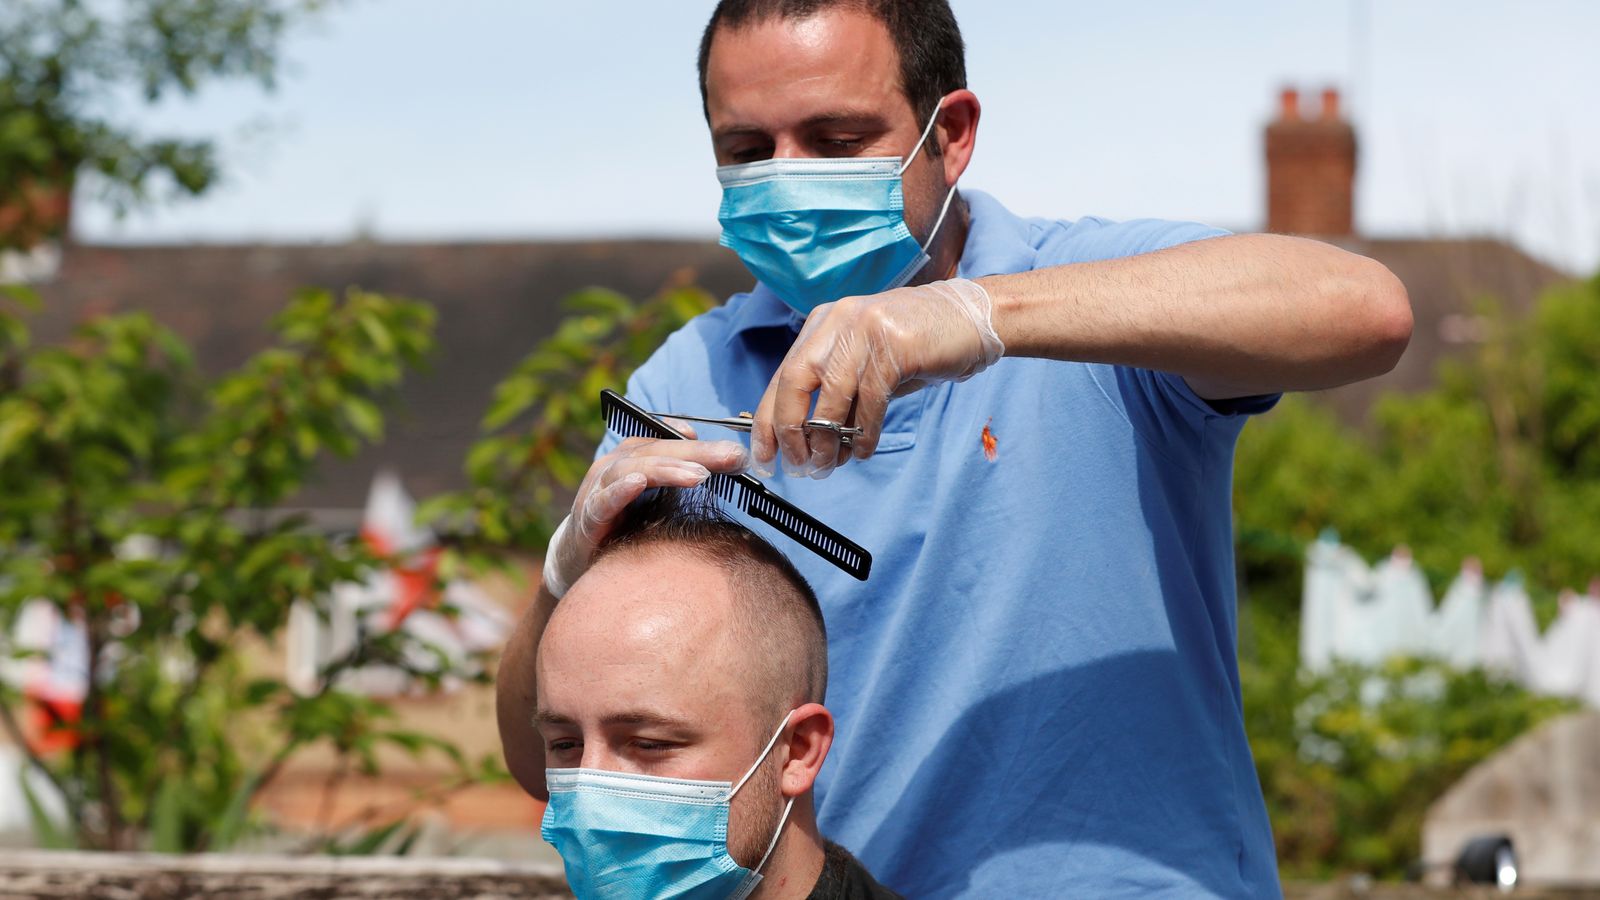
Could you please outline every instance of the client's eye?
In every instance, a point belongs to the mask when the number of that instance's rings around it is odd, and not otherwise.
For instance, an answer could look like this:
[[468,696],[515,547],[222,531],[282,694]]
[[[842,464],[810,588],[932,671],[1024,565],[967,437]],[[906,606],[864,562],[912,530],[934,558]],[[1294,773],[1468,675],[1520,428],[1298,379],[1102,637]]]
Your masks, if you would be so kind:
[[569,739],[559,739],[548,742],[547,747],[547,754],[552,755],[558,755],[573,752],[581,748],[581,742]]
[[666,752],[674,748],[676,745],[670,742],[649,740],[650,739],[634,739],[633,746],[638,750],[648,753]]

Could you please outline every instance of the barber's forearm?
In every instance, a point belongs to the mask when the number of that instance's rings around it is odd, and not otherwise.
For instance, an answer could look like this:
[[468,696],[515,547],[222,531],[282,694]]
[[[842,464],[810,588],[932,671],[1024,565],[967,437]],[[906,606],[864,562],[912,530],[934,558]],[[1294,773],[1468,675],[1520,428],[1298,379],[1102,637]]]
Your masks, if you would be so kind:
[[1211,399],[1330,387],[1371,377],[1394,367],[1412,331],[1410,305],[1403,286],[1384,266],[1319,241],[1275,235],[1242,235],[1201,240],[1145,255],[978,279],[994,300],[994,322],[1008,355],[1118,364],[1167,371],[1183,376],[1199,394]]
[[535,663],[539,641],[558,601],[541,583],[536,597],[517,624],[504,649],[496,675],[496,712],[504,759],[511,774],[527,793],[540,800],[549,800],[544,777],[545,761],[543,740],[532,722],[536,704],[535,681],[536,676]]

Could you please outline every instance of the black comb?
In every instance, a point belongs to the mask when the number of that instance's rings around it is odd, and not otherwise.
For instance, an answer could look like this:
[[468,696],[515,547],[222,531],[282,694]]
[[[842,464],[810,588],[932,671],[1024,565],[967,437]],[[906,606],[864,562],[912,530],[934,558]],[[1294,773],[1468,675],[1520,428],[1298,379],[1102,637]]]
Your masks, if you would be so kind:
[[[771,491],[753,477],[745,474],[713,473],[704,484],[716,496],[756,519],[766,522],[858,580],[866,581],[873,559],[865,549]],[[685,439],[682,435],[613,390],[603,389],[601,393],[602,413],[608,429],[622,437],[641,437],[657,439]]]

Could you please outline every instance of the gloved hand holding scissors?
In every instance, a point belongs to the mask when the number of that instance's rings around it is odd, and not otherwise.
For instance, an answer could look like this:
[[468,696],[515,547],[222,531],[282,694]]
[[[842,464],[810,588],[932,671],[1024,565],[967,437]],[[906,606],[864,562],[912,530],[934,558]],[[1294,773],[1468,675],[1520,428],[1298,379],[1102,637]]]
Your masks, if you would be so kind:
[[[992,323],[993,302],[982,286],[970,280],[955,279],[920,286],[899,288],[871,296],[850,297],[815,308],[770,383],[755,414],[751,443],[755,472],[771,475],[781,451],[784,473],[822,478],[853,455],[860,460],[871,456],[877,446],[889,400],[934,383],[965,380],[998,361],[1005,349]],[[838,431],[802,427],[809,418],[829,420],[861,428],[862,435],[843,447]]]

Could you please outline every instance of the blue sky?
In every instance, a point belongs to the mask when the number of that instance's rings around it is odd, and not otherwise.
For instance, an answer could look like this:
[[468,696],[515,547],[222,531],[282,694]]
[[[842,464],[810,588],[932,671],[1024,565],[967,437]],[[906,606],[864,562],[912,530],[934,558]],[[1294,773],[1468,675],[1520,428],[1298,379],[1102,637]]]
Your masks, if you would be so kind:
[[[1258,227],[1264,214],[1261,130],[1283,85],[1342,87],[1361,133],[1358,226],[1371,235],[1491,234],[1511,237],[1542,257],[1577,271],[1600,268],[1600,5],[1589,0],[1389,0],[1085,3],[1051,0],[952,0],[969,45],[969,83],[985,105],[977,156],[963,184],[989,191],[1017,212],[1036,215],[1190,218],[1239,229]],[[80,211],[80,235],[95,240],[342,240],[361,233],[392,239],[715,235],[718,192],[692,68],[696,42],[713,0],[451,0],[351,0],[290,40],[286,76],[275,95],[233,86],[131,116],[149,128],[221,135],[232,173],[215,195],[116,220],[99,208]]]

